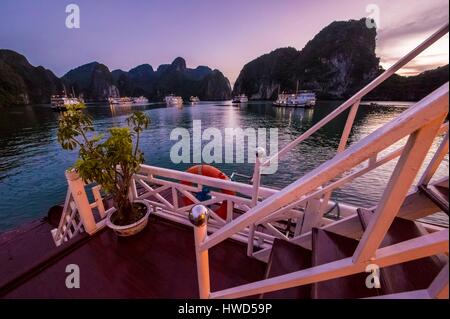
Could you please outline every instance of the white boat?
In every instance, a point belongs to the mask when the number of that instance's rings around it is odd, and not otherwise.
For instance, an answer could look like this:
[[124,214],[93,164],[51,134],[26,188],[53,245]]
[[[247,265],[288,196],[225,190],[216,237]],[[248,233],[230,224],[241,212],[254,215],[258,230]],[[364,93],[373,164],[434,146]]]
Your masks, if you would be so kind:
[[233,98],[232,103],[244,103],[248,102],[248,97],[244,94],[240,94],[242,95],[238,95],[234,97]]
[[286,106],[288,100],[289,94],[283,93],[279,94],[278,94],[277,100],[273,103],[273,105],[278,106]]
[[52,96],[51,97],[51,106],[53,110],[62,111],[66,110],[69,106],[81,107],[85,105],[82,99],[78,98],[74,98],[68,97],[64,95],[54,95]]
[[316,102],[316,96],[314,92],[308,91],[301,91],[295,94],[284,94],[286,93],[279,94],[277,99],[273,104],[276,106],[302,107],[311,107],[315,106]]
[[165,97],[165,101],[167,105],[181,105],[183,104],[183,100],[182,97],[173,95],[169,95]]
[[191,96],[190,99],[191,104],[192,103],[196,103],[200,101],[200,99],[196,96]]
[[146,98],[147,97],[142,96],[138,97],[132,98],[133,104],[139,104],[141,105],[146,104],[150,101]]
[[133,98],[127,97],[110,97],[109,96],[108,101],[111,105],[130,105],[134,103]]

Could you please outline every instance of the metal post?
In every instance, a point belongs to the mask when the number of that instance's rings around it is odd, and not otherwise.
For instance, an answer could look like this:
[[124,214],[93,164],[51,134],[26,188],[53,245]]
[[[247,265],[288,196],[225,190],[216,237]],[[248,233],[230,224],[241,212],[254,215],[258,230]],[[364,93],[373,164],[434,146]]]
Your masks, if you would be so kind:
[[207,229],[208,211],[206,207],[202,205],[195,205],[191,210],[189,214],[189,218],[191,222],[194,226],[195,248],[196,254],[197,272],[199,289],[199,295],[200,299],[208,299],[210,295],[210,286],[209,263],[208,250],[200,251],[200,246],[205,240],[207,236]]
[[[252,207],[256,206],[258,202],[260,182],[261,172],[261,168],[262,158],[265,157],[265,149],[259,146],[256,150],[256,156],[253,175],[252,181],[253,185],[252,202]],[[247,253],[248,256],[252,256],[254,244],[255,224],[250,225],[248,238]]]

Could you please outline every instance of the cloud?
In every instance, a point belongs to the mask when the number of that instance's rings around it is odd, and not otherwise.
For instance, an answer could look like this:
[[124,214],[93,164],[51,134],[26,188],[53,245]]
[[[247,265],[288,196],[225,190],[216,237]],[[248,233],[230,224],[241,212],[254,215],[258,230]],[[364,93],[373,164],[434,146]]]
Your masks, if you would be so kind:
[[437,6],[413,15],[406,17],[406,19],[398,19],[402,22],[386,29],[379,29],[378,36],[380,41],[389,41],[408,36],[412,36],[434,32],[439,28],[448,22],[449,18],[448,11],[448,2],[444,2]]
[[[424,40],[430,35],[448,22],[448,2],[445,1],[434,7],[423,10],[418,9],[419,13],[404,16],[396,15],[398,23],[391,26],[388,28],[378,30],[377,47],[377,53],[381,59],[381,65],[385,68],[389,67]],[[449,38],[447,34],[422,53],[397,73],[403,75],[415,75],[424,71],[448,64],[448,54],[449,56],[448,44]]]

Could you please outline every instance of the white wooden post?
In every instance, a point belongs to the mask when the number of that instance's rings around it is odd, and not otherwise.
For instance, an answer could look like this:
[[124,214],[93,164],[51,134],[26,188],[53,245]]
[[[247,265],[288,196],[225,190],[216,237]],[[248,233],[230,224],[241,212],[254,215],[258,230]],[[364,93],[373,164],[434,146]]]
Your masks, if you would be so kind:
[[227,200],[227,212],[226,221],[227,223],[232,221],[233,219],[233,201],[229,200]]
[[206,207],[202,205],[195,205],[191,210],[189,214],[189,218],[194,227],[195,249],[196,253],[197,273],[198,282],[199,288],[199,295],[200,299],[208,299],[210,295],[210,284],[209,265],[209,261],[208,250],[200,250],[200,247],[207,237],[207,229],[208,211]]
[[367,261],[371,259],[376,251],[397,214],[415,178],[438,131],[443,120],[443,117],[438,117],[410,135],[407,143],[379,203],[371,220],[354,254],[353,259],[353,263],[359,263]]
[[172,187],[172,199],[174,208],[177,209],[179,208],[178,195],[178,193],[176,187]]
[[247,256],[252,256],[253,252],[254,244],[255,228],[255,224],[251,224],[249,227],[248,241],[247,250]]
[[262,148],[258,148],[256,151],[256,156],[254,168],[253,179],[253,188],[252,201],[252,205],[253,207],[257,205],[258,201],[260,184],[261,170],[261,158],[265,152]]
[[428,184],[441,163],[447,153],[448,153],[449,149],[449,134],[447,131],[447,133],[437,150],[422,176],[418,184],[419,185],[428,185]]
[[[341,136],[340,142],[337,149],[337,153],[340,153],[345,150],[354,122],[360,104],[360,100],[359,100],[354,103],[350,109],[345,126],[343,132]],[[328,203],[331,197],[332,191],[331,191],[324,194],[321,206],[320,207],[320,214],[324,214],[328,206]]]
[[[321,195],[313,198],[307,201],[303,218],[300,225],[296,225],[296,233],[297,231],[297,226],[300,227],[299,231],[297,235],[306,233],[310,231],[313,227],[317,227],[322,219],[323,212],[321,210],[321,206],[328,207],[321,202]],[[328,194],[332,194],[329,191]]]
[[101,195],[100,191],[101,189],[101,185],[98,185],[94,187],[93,186],[92,190],[96,204],[99,214],[101,218],[105,218],[106,216],[106,212]]
[[[260,182],[261,172],[261,164],[262,160],[260,159],[265,155],[265,150],[259,147],[256,151],[256,156],[255,160],[254,171],[252,180],[253,184],[252,207],[256,206],[258,202]],[[254,245],[255,224],[251,224],[249,227],[249,232],[247,250],[247,255],[252,257]]]
[[84,186],[84,182],[76,171],[66,171],[65,175],[68,183],[69,188],[77,208],[79,214],[83,224],[85,231],[89,234],[94,234],[97,230],[96,223],[87,196]]
[[347,119],[341,138],[340,143],[337,149],[337,153],[339,153],[345,150],[350,133],[353,126],[360,103],[360,100],[359,100],[353,104],[348,115]]

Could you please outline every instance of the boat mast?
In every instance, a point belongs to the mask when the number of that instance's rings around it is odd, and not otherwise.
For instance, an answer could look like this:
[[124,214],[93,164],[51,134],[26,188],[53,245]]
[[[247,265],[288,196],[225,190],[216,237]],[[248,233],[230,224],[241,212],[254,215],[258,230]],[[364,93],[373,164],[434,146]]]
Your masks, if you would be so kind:
[[296,85],[296,94],[298,94],[299,80],[297,80]]

